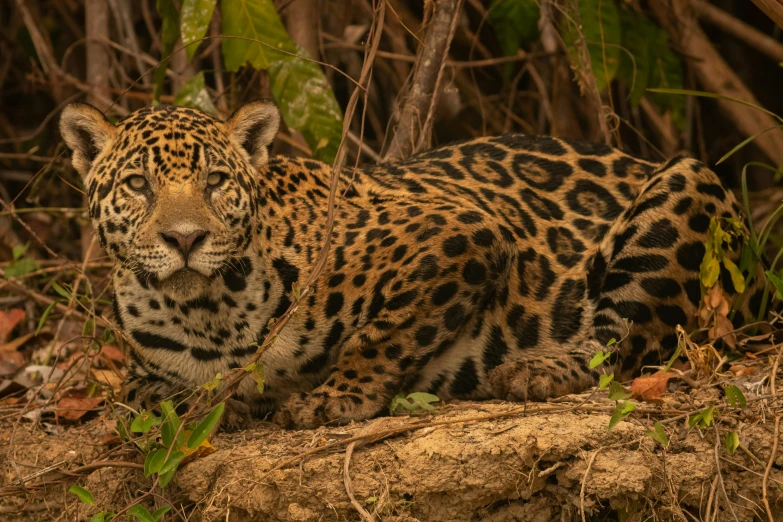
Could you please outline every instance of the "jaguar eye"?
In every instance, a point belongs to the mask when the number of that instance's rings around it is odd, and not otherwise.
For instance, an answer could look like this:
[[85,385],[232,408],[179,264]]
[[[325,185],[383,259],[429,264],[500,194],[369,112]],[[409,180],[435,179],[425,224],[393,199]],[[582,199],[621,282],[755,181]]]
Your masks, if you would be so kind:
[[208,175],[206,181],[209,188],[217,188],[225,181],[226,177],[225,175],[221,173],[213,172]]
[[147,186],[147,181],[145,177],[140,175],[134,175],[127,178],[126,182],[128,186],[132,189],[136,191],[140,191],[144,190]]

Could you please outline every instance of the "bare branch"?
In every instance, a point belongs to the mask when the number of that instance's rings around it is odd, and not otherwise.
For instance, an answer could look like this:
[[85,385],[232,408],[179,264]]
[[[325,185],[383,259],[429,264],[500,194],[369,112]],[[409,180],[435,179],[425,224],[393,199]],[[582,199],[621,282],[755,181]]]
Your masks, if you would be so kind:
[[435,11],[427,31],[417,60],[410,91],[401,110],[393,138],[384,156],[384,161],[394,161],[408,156],[429,143],[428,133],[432,123],[432,113],[436,104],[438,88],[441,79],[463,0],[438,0],[435,5]]
[[[704,90],[759,106],[759,102],[734,71],[724,60],[697,23],[685,0],[673,0],[669,2],[652,2],[649,6],[660,23],[669,33],[673,41],[677,43],[680,49],[687,50],[690,65],[695,72],[698,80]],[[751,136],[763,130],[780,124],[767,114],[728,100],[717,100],[717,104],[730,121],[734,122],[739,132],[746,136]],[[763,153],[777,164],[783,163],[783,133],[772,131],[757,137],[753,142]]]
[[703,0],[692,0],[692,3],[701,19],[717,27],[723,31],[730,34],[766,55],[777,62],[783,61],[783,44],[745,23],[723,10]]
[[752,0],[755,5],[760,9],[773,21],[781,28],[783,28],[783,3],[779,0]]

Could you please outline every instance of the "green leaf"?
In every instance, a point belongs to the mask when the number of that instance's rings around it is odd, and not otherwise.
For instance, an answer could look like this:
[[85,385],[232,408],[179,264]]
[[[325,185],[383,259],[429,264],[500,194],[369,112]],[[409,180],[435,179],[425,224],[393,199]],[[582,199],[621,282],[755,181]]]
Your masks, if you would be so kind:
[[629,398],[634,394],[625,390],[627,389],[614,380],[609,387],[609,393],[608,398],[611,400],[617,400],[615,401],[624,400]]
[[175,468],[170,470],[166,473],[159,475],[159,484],[161,488],[165,488],[170,482],[173,478],[176,472],[177,468]]
[[168,448],[159,448],[149,453],[145,459],[144,468],[144,474],[148,477],[155,473],[158,473],[166,460],[166,456],[168,452]]
[[264,365],[259,363],[253,368],[252,373],[254,379],[256,383],[256,388],[259,394],[263,394],[265,386],[265,369]]
[[758,260],[754,252],[753,244],[754,242],[753,238],[749,238],[749,243],[743,243],[741,250],[741,256],[740,260],[739,269],[741,272],[745,272],[749,271],[751,267],[755,265]]
[[694,415],[689,418],[689,426],[692,428],[697,425],[702,428],[710,427],[713,421],[714,417],[714,406],[711,406],[699,413]]
[[776,291],[776,299],[783,299],[783,281],[773,272],[768,269],[765,273],[769,282],[775,287]]
[[60,301],[61,300],[57,299],[48,306],[44,311],[39,321],[36,329],[34,335],[35,337],[39,334],[51,312]]
[[654,430],[646,430],[644,434],[651,438],[665,447],[668,446],[669,442],[668,436],[667,436],[662,424],[660,422],[656,422],[654,426]]
[[40,266],[36,260],[31,258],[21,258],[11,262],[5,270],[5,276],[6,278],[22,276],[40,269]]
[[152,513],[152,517],[155,522],[159,521],[165,513],[167,513],[171,508],[170,504],[166,506],[162,507]]
[[[89,337],[93,335],[95,329],[95,325],[94,320],[90,319],[89,319],[87,320],[86,320],[83,326],[82,335],[85,337]],[[100,347],[97,348],[100,349]]]
[[161,62],[158,66],[155,72],[155,87],[153,95],[153,105],[157,105],[159,102],[170,54],[173,52],[175,44],[179,37],[179,14],[173,0],[156,0],[156,9],[162,20],[161,33],[160,39],[162,48],[161,55]]
[[216,0],[183,0],[180,15],[180,29],[183,43],[188,46],[186,50],[188,59],[192,58],[199,46],[200,42],[193,45],[189,45],[200,40],[204,37],[211,21]]
[[425,410],[434,410],[434,406],[431,405],[431,403],[440,401],[439,397],[435,395],[427,393],[421,392],[413,392],[406,397],[411,401],[412,401],[413,405]]
[[94,505],[94,496],[86,489],[77,485],[73,485],[67,491],[75,495],[83,502],[90,505]]
[[185,453],[182,451],[177,451],[172,453],[169,457],[161,467],[159,473],[160,475],[164,475],[176,469],[181,461],[185,457]]
[[[342,112],[325,77],[317,64],[299,59],[291,59],[274,62],[269,69],[272,93],[280,108],[283,117],[288,127],[301,132],[311,149],[316,159],[330,163],[334,160],[342,135]],[[304,49],[298,48],[297,54],[306,55]]]
[[730,405],[733,407],[745,408],[747,404],[746,398],[743,393],[738,387],[733,385],[728,385],[724,390],[724,392]]
[[[233,72],[237,70],[248,62],[257,69],[268,69],[272,62],[289,58],[285,54],[275,51],[275,48],[283,48],[289,52],[296,52],[295,45],[290,39],[282,24],[271,0],[223,0],[221,10],[223,17],[222,35],[227,36],[236,36],[242,38],[223,38],[222,47],[226,69]],[[250,40],[257,40],[266,44],[262,44]]]
[[[577,19],[568,22],[562,35],[568,49],[569,56],[576,68],[580,70],[590,67],[595,79],[598,90],[603,91],[615,77],[618,68],[622,42],[619,13],[613,0],[579,0],[578,5],[578,11],[569,13]],[[584,63],[578,49],[583,45],[582,38],[587,46],[590,63]]]
[[155,522],[152,516],[146,508],[140,504],[136,504],[129,509],[128,514],[134,517],[141,522]]
[[29,242],[24,245],[17,245],[12,248],[12,257],[14,261],[21,259],[26,252],[29,247]]
[[71,299],[72,295],[71,292],[65,289],[56,282],[57,281],[52,281],[51,284],[52,288],[61,296],[67,299]]
[[592,358],[589,363],[590,369],[594,369],[602,364],[611,356],[611,352],[607,351],[608,352],[604,352],[600,349]]
[[656,34],[660,29],[645,17],[635,12],[628,6],[621,4],[619,12],[622,34],[622,48],[619,54],[619,62],[616,76],[628,86],[630,100],[633,105],[638,105],[645,93],[645,89],[649,86],[652,68],[651,47]]
[[[489,7],[487,14],[488,23],[493,27],[504,56],[515,56],[521,47],[538,39],[538,21],[541,16],[537,0],[493,0]],[[508,80],[515,65],[509,62],[504,68],[504,76]]]
[[161,418],[146,410],[142,410],[139,415],[135,416],[131,424],[130,429],[132,432],[145,434],[149,432],[152,427],[160,425],[162,422]]
[[[616,76],[628,86],[630,100],[633,105],[639,104],[647,89],[665,87],[681,88],[683,86],[682,63],[678,56],[671,51],[667,31],[653,23],[645,16],[636,12],[629,4],[617,2],[622,33],[622,46],[619,55],[619,64]],[[650,93],[648,98],[662,108],[671,110],[673,122],[682,130],[685,122],[685,99],[681,97],[671,96]]]
[[210,392],[211,392],[217,389],[221,381],[222,377],[222,373],[217,373],[215,377],[210,381],[201,385],[201,389],[202,388]]
[[187,443],[189,449],[194,450],[200,446],[218,424],[225,408],[225,403],[221,402],[194,428],[189,437]]
[[735,263],[728,257],[724,255],[723,262],[725,267],[729,273],[734,287],[737,293],[742,293],[745,289],[745,281],[744,277]]
[[705,251],[703,260],[700,266],[700,278],[702,285],[706,288],[711,288],[717,283],[720,273],[720,265],[712,250],[709,249]]
[[605,388],[611,383],[613,383],[614,376],[614,372],[610,374],[602,374],[599,379],[599,389],[603,390]]
[[393,416],[400,406],[410,411],[413,407],[401,392],[399,394],[392,398],[389,405],[390,414]]
[[179,105],[187,107],[195,108],[217,117],[217,111],[212,102],[206,87],[203,70],[199,72],[193,76],[185,83],[177,94],[174,101],[175,105]]
[[[179,429],[181,422],[178,416],[174,410],[173,405],[171,401],[165,401],[161,403],[161,409],[164,422],[161,428],[161,435],[164,446],[168,448],[174,444],[176,435]],[[179,438],[184,437],[181,432],[178,437]]]
[[671,50],[667,32],[657,27],[658,30],[651,33],[649,42],[650,56],[649,98],[657,105],[671,110],[673,122],[681,131],[685,127],[685,117],[686,99],[678,96],[663,96],[653,93],[651,89],[669,88],[674,89],[681,89],[683,85],[683,63],[679,56]]
[[90,522],[105,522],[107,513],[108,512],[102,511],[98,513],[97,513],[91,517]]
[[629,416],[637,408],[634,404],[630,402],[626,402],[618,401],[615,409],[610,419],[609,427],[610,431],[617,423]]
[[441,401],[438,396],[432,394],[421,392],[414,392],[406,396],[402,392],[393,398],[390,402],[389,408],[392,415],[401,407],[409,411],[413,411],[421,409],[429,411],[434,410],[434,406],[430,403]]
[[606,344],[607,347],[609,347],[617,343],[617,342],[616,338],[611,338]]
[[223,55],[227,70],[236,71],[247,63],[258,69],[268,69],[272,93],[289,128],[300,131],[311,148],[314,158],[328,162],[333,161],[342,136],[342,112],[322,71],[316,63],[298,57],[309,58],[306,52],[295,44],[289,37],[274,7],[272,0],[222,0],[223,36],[235,36],[240,38],[224,38],[222,42]]
[[736,450],[740,446],[740,442],[739,437],[737,433],[732,431],[732,432],[727,433],[725,440],[725,446],[727,451],[729,455],[733,455]]

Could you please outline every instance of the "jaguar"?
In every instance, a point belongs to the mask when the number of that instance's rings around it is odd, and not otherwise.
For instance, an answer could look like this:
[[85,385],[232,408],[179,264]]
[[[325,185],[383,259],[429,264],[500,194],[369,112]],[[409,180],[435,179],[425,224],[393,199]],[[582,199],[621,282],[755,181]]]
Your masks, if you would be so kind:
[[[243,381],[234,397],[253,416],[269,415],[284,426],[302,428],[364,420],[380,414],[400,391],[426,391],[445,399],[536,401],[589,389],[600,376],[588,363],[597,351],[612,345],[611,365],[618,380],[630,379],[645,367],[667,360],[678,345],[677,325],[689,332],[699,328],[697,314],[703,295],[699,274],[713,220],[742,221],[741,208],[713,171],[695,159],[678,156],[662,163],[647,161],[606,145],[543,136],[509,135],[473,139],[423,152],[398,162],[343,169],[337,179],[337,206],[330,235],[326,228],[332,166],[312,159],[269,156],[281,119],[274,103],[260,100],[240,107],[225,122],[190,107],[160,106],[139,109],[113,125],[95,107],[76,103],[64,108],[59,127],[88,193],[90,217],[101,245],[113,259],[114,316],[130,346],[126,401],[146,407],[215,379],[216,374],[245,365],[269,330],[270,320],[281,316],[296,300],[297,310],[260,360],[266,372],[262,395],[251,378]],[[737,327],[758,310],[764,293],[763,278],[757,278],[739,299],[733,321]],[[331,241],[330,255],[310,294],[299,300],[294,289],[309,275],[323,243]],[[738,297],[730,275],[724,268],[720,278],[728,298]],[[725,255],[739,263],[739,247]]]

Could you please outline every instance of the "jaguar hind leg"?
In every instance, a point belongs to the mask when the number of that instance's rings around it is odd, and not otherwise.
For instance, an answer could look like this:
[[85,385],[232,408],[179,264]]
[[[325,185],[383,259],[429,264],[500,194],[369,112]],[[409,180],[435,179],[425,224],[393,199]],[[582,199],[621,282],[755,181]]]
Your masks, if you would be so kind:
[[[588,326],[582,338],[570,346],[563,346],[550,353],[504,363],[493,370],[489,377],[497,397],[512,400],[541,400],[554,396],[581,391],[596,383],[599,373],[589,367],[589,361],[598,350],[612,344],[615,379],[630,380],[643,366],[660,364],[672,356],[678,342],[676,327],[680,324],[687,333],[698,328],[696,316],[701,298],[699,272],[712,217],[741,220],[740,209],[732,195],[723,188],[716,175],[699,162],[688,158],[675,158],[659,168],[643,187],[633,204],[617,219],[583,267],[584,287],[581,316],[587,319]],[[735,323],[741,322],[763,290],[763,281],[758,281],[744,295]],[[737,294],[727,273],[722,279],[725,291],[732,297]],[[738,264],[740,249],[735,244],[730,256]]]

